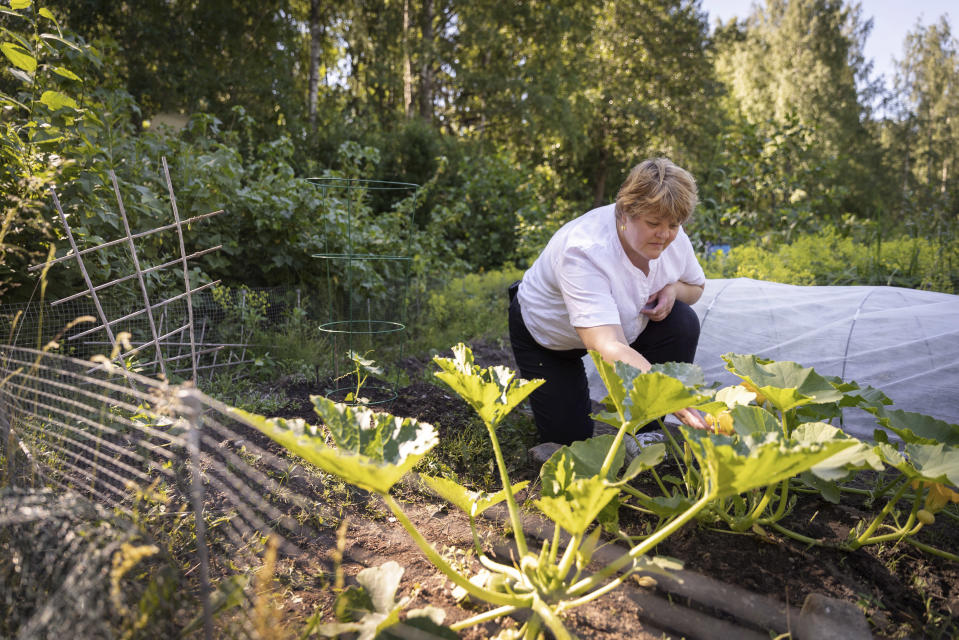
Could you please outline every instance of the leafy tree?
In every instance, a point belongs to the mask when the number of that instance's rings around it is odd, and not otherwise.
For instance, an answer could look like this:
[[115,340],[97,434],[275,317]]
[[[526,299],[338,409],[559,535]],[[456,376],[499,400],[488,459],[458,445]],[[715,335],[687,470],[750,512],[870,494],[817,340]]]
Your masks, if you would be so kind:
[[[814,131],[800,124],[794,116],[782,124],[772,121],[754,124],[744,119],[728,125],[717,141],[717,150],[704,173],[700,191],[701,208],[689,230],[694,243],[700,245],[732,243],[747,243],[759,239],[766,245],[779,241],[790,242],[798,235],[819,230],[823,222],[819,212],[835,210],[846,189],[842,184],[830,184],[829,177],[835,175],[835,169],[816,156],[813,143]],[[814,190],[810,185],[820,185]]]
[[100,38],[115,40],[119,47],[122,72],[127,88],[148,115],[160,112],[175,112],[187,115],[198,112],[211,112],[227,122],[233,106],[240,105],[251,115],[266,137],[272,137],[285,126],[299,121],[299,115],[305,113],[306,78],[298,73],[298,57],[302,38],[288,0],[270,0],[254,3],[232,0],[145,0],[132,3],[120,3],[107,0],[64,0],[57,4],[73,29],[90,41]]
[[696,2],[669,0],[616,0],[599,3],[570,1],[555,3],[530,3],[519,10],[492,2],[477,2],[462,10],[457,42],[457,118],[462,129],[511,148],[527,165],[546,163],[566,177],[566,198],[581,201],[580,207],[608,201],[621,175],[631,164],[653,153],[667,153],[684,162],[697,156],[692,149],[710,125],[709,102],[716,89],[708,57],[705,19]]
[[938,22],[925,28],[919,26],[907,35],[903,60],[898,62],[897,85],[903,101],[899,117],[898,137],[905,143],[897,147],[902,151],[894,158],[908,178],[902,198],[914,200],[910,207],[933,219],[926,222],[942,239],[947,223],[956,224],[955,204],[959,199],[959,76],[959,44],[952,35],[947,21],[943,16]]
[[[89,69],[100,63],[97,52],[70,33],[64,31],[50,9],[36,6],[29,0],[11,0],[10,9],[0,7],[0,122],[0,271],[0,297],[30,282],[25,268],[45,261],[47,246],[57,238],[53,215],[47,204],[49,197],[48,189],[70,161],[62,148],[75,137],[76,123],[85,115],[80,103],[84,77]],[[26,291],[17,295],[30,296],[29,286]]]
[[[726,25],[719,41],[722,45],[717,55],[717,72],[729,88],[734,107],[751,123],[776,128],[787,125],[792,118],[812,131],[808,161],[835,169],[835,174],[823,177],[829,184],[850,186],[849,194],[839,208],[819,213],[830,214],[836,223],[844,212],[867,213],[877,202],[872,188],[879,172],[877,149],[864,124],[866,113],[857,85],[857,78],[863,78],[870,71],[861,52],[872,23],[863,21],[859,4],[847,5],[844,0],[767,0],[764,7],[756,6],[746,22]],[[808,184],[807,192],[819,187],[815,184]]]
[[586,62],[593,79],[579,96],[585,128],[578,137],[586,143],[586,152],[579,161],[594,169],[590,181],[594,206],[609,201],[619,181],[611,179],[642,158],[654,154],[666,154],[683,164],[691,165],[696,140],[707,133],[713,120],[709,102],[716,92],[712,68],[706,55],[707,45],[705,15],[700,11],[698,3],[679,0],[620,0],[607,3],[597,23]]

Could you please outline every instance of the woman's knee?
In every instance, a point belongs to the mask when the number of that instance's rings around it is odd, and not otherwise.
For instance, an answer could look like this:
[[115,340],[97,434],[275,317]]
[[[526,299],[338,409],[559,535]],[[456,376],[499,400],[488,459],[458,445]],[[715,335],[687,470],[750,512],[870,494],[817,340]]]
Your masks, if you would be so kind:
[[700,322],[698,316],[691,306],[684,302],[676,300],[672,310],[668,317],[675,325],[675,331],[687,339],[698,342],[701,328]]

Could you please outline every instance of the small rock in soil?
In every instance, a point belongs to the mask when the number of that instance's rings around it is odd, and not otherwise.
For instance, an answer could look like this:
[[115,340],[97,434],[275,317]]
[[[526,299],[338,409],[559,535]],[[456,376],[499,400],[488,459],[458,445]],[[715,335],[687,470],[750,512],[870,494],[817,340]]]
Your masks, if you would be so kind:
[[797,640],[873,640],[869,625],[860,609],[851,603],[820,594],[814,593],[807,596],[801,611],[796,633]]
[[560,449],[562,445],[552,442],[546,442],[530,448],[528,453],[530,462],[538,468],[542,466],[556,451]]

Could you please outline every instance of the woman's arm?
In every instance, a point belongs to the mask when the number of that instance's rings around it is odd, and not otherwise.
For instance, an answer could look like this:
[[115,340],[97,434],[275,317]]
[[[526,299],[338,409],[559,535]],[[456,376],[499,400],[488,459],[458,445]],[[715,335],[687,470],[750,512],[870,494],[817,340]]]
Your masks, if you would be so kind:
[[[587,349],[597,351],[609,363],[620,361],[635,367],[646,374],[651,368],[651,363],[641,354],[628,345],[621,325],[600,325],[600,326],[584,328],[579,327],[575,328],[583,343]],[[687,408],[673,414],[684,424],[692,428],[708,430],[708,426],[701,414],[696,410]]]
[[705,287],[678,281],[667,285],[649,297],[647,305],[640,312],[654,321],[663,321],[671,312],[675,301],[679,300],[691,306],[700,299]]
[[695,304],[700,298],[704,291],[704,285],[698,285],[690,284],[682,281],[678,281],[667,286],[671,286],[675,288],[676,292],[675,298],[689,305]]
[[576,330],[587,349],[598,351],[605,361],[612,363],[618,361],[623,362],[639,369],[644,373],[648,372],[652,365],[645,357],[630,347],[626,340],[624,333],[620,325],[600,325],[600,326],[584,328],[576,327]]

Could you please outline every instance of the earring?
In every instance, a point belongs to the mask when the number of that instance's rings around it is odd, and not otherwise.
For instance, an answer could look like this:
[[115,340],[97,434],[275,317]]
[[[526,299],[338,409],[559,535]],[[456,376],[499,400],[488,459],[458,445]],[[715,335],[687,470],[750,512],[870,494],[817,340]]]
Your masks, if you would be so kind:
[[625,231],[626,230],[626,226],[627,225],[623,224],[619,226],[621,231]]

